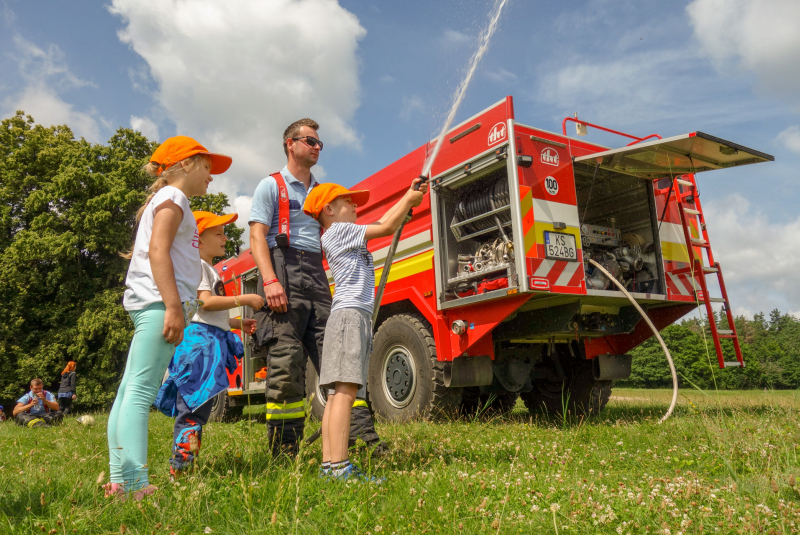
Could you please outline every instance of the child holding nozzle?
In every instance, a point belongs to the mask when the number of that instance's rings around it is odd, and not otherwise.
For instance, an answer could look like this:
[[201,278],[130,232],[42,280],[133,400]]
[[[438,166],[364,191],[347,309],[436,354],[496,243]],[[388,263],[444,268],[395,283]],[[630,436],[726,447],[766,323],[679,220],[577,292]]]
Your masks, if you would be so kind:
[[238,214],[218,215],[204,211],[194,211],[198,229],[202,273],[196,296],[202,303],[185,332],[183,341],[177,348],[168,368],[169,376],[162,386],[155,402],[156,407],[168,416],[176,418],[174,427],[172,453],[169,461],[171,477],[175,480],[186,470],[193,466],[201,448],[203,428],[211,414],[213,398],[228,388],[227,370],[232,373],[237,367],[236,357],[243,357],[244,351],[241,339],[230,329],[241,329],[248,334],[254,334],[256,323],[254,319],[230,318],[229,310],[245,305],[257,310],[264,306],[263,298],[255,294],[227,295],[223,281],[213,266],[213,258],[224,256],[227,239],[223,228],[238,218]]
[[133,250],[125,256],[131,260],[127,274],[123,305],[132,318],[135,329],[124,371],[109,418],[107,434],[110,458],[110,482],[104,486],[105,496],[140,500],[158,489],[149,482],[147,453],[149,412],[175,348],[182,340],[184,331],[197,308],[197,289],[201,276],[198,228],[189,203],[189,197],[205,195],[213,174],[225,173],[231,163],[231,157],[211,153],[194,139],[182,135],[166,139],[157,149],[143,169],[155,179],[149,190],[151,194],[137,214],[138,226]]
[[354,478],[379,483],[383,481],[366,475],[348,460],[348,446],[351,409],[358,389],[367,382],[368,362],[372,344],[372,315],[375,304],[375,285],[373,259],[367,247],[368,240],[392,235],[400,226],[410,209],[419,205],[428,186],[415,178],[406,194],[377,222],[367,225],[357,225],[356,207],[365,205],[369,198],[369,191],[350,191],[339,185],[329,183],[318,185],[309,192],[304,205],[304,212],[317,219],[325,230],[321,238],[321,244],[334,278],[335,292],[325,332],[319,382],[321,388],[328,388],[328,396],[322,422],[323,455],[322,473],[339,480]]

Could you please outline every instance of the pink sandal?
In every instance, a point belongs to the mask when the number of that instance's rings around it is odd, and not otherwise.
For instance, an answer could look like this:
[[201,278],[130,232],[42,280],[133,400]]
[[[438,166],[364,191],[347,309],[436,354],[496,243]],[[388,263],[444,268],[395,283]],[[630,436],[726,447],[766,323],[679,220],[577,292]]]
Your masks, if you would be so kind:
[[122,484],[109,482],[101,487],[104,491],[104,497],[109,498],[116,497],[124,501],[126,497],[124,488]]
[[149,484],[149,485],[134,492],[133,497],[136,501],[140,501],[146,497],[154,493],[159,489],[155,485]]

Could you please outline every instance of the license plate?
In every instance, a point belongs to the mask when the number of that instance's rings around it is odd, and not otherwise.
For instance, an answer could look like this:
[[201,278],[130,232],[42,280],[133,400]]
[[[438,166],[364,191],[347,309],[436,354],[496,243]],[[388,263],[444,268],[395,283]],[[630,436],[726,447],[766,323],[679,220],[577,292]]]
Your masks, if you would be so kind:
[[577,254],[576,241],[574,235],[569,234],[544,231],[545,243],[545,254],[546,258],[551,259],[574,261],[578,261]]

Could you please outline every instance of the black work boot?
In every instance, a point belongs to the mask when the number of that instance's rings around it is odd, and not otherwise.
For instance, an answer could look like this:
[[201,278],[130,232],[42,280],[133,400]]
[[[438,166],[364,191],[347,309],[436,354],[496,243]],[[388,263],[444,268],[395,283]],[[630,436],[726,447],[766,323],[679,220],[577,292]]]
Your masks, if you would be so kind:
[[268,422],[268,438],[273,457],[277,457],[281,455],[286,455],[293,459],[299,452],[299,442],[302,438],[304,430],[304,420],[300,419],[294,419],[272,422]]
[[351,420],[350,435],[348,444],[349,448],[355,446],[359,438],[371,449],[371,456],[376,458],[384,456],[391,451],[388,445],[380,439],[374,427],[373,419],[367,407],[353,407],[351,415]]

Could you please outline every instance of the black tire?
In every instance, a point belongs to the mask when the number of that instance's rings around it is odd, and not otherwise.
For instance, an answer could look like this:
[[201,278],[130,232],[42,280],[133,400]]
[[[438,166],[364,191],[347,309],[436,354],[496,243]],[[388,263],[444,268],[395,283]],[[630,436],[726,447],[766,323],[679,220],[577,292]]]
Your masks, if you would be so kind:
[[228,394],[226,389],[212,399],[212,409],[209,417],[209,421],[218,422],[229,422],[234,421],[242,417],[244,406],[234,405],[232,398]]
[[372,410],[377,414],[390,421],[405,421],[419,417],[456,417],[460,406],[461,388],[445,388],[443,381],[443,365],[437,360],[435,343],[428,323],[421,315],[413,313],[403,313],[391,317],[382,323],[375,336],[369,365],[368,382],[368,393]]
[[561,415],[566,407],[571,415],[581,416],[598,415],[605,407],[609,400],[613,381],[603,381],[595,380],[592,373],[592,361],[583,358],[578,354],[574,357],[569,354],[566,347],[559,347],[557,352],[566,380],[562,381],[542,379],[534,381],[534,389],[530,392],[521,394],[523,401],[530,412],[535,413],[542,410],[552,415]]
[[307,357],[305,379],[306,395],[306,399],[311,400],[311,417],[318,421],[322,420],[323,415],[327,399],[327,393],[319,389],[319,377],[316,370],[311,362]]
[[481,392],[479,387],[467,387],[462,390],[461,411],[461,415],[470,416],[478,413],[481,415],[492,415],[494,416],[507,413],[514,409],[519,394],[510,392],[501,392],[495,393]]

